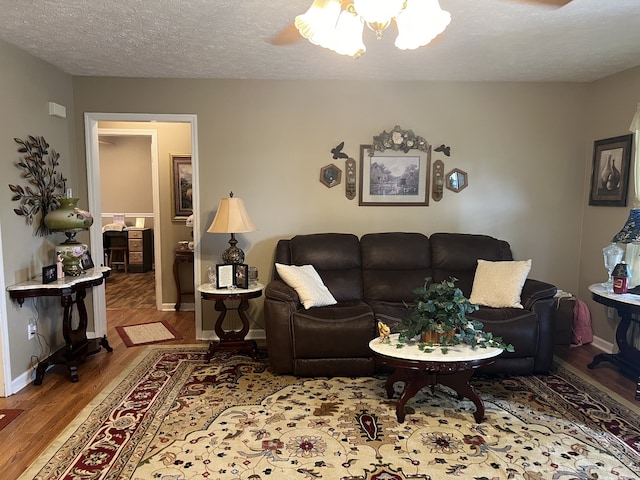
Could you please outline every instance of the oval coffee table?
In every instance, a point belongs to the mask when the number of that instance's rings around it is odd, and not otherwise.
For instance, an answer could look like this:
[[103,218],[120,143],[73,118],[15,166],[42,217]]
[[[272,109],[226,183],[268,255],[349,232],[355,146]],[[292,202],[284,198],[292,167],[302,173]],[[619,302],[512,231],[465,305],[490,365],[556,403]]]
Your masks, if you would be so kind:
[[388,398],[395,396],[393,387],[396,382],[404,382],[404,387],[396,405],[396,413],[398,422],[403,423],[405,418],[404,407],[407,401],[417,394],[423,387],[430,386],[433,393],[436,383],[452,388],[458,395],[458,399],[467,398],[473,402],[476,407],[474,417],[477,423],[481,423],[484,417],[484,404],[469,382],[476,368],[494,363],[496,357],[501,354],[503,350],[498,348],[473,348],[466,344],[462,344],[448,347],[448,353],[443,354],[440,347],[434,347],[433,351],[428,353],[420,350],[416,341],[408,342],[401,348],[397,348],[398,334],[392,334],[388,343],[381,342],[380,338],[372,339],[369,345],[377,361],[395,369],[386,381],[385,386]]

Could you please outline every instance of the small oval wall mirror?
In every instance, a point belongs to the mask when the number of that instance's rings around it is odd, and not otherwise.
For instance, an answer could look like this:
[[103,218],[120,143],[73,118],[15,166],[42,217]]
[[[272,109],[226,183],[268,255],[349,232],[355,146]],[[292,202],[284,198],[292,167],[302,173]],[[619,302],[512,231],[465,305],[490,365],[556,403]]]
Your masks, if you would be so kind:
[[461,170],[456,168],[447,174],[446,181],[446,187],[451,190],[457,193],[468,186],[468,180],[467,173]]

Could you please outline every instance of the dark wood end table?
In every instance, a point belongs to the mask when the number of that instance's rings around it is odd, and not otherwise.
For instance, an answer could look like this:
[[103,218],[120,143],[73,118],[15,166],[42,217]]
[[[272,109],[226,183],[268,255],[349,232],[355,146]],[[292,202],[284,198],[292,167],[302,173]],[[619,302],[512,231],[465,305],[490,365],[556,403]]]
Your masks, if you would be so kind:
[[433,352],[427,353],[419,350],[417,342],[410,342],[401,348],[397,348],[398,334],[390,335],[389,343],[384,343],[378,338],[372,340],[369,344],[375,358],[381,363],[394,368],[394,372],[388,377],[385,386],[388,399],[394,397],[394,383],[403,382],[404,386],[396,405],[396,415],[399,423],[403,423],[405,419],[405,404],[425,386],[429,386],[433,393],[436,383],[452,388],[457,394],[459,399],[468,398],[477,407],[474,416],[477,423],[482,423],[484,416],[485,409],[482,401],[469,382],[476,368],[494,363],[496,357],[502,353],[502,349],[496,348],[472,348],[465,344],[450,346],[447,354],[443,354],[439,347],[435,347]]
[[[220,341],[210,343],[206,358],[207,362],[212,358],[216,350],[246,351],[255,359],[258,355],[257,341],[244,339],[249,332],[251,319],[247,313],[250,299],[257,298],[262,295],[264,285],[259,283],[246,289],[217,289],[213,284],[204,284],[197,287],[202,299],[214,301],[216,311],[220,312],[215,324],[214,330]],[[228,310],[236,310],[242,322],[242,328],[238,330],[224,330],[223,323]],[[225,302],[238,301],[237,307],[228,307]]]
[[195,292],[188,290],[184,290],[181,284],[179,266],[183,263],[188,263],[193,264],[194,260],[194,251],[190,249],[176,248],[174,252],[173,275],[177,293],[177,300],[174,307],[175,311],[179,311],[182,301],[182,295],[193,295]]
[[[40,362],[36,369],[35,385],[41,385],[46,371],[50,364],[65,364],[69,371],[71,382],[79,382],[77,367],[79,361],[83,361],[89,355],[97,353],[103,347],[109,352],[113,351],[107,340],[106,336],[89,340],[86,335],[88,319],[87,311],[84,301],[87,289],[100,285],[110,275],[110,267],[97,267],[88,270],[79,276],[66,276],[51,283],[44,284],[39,280],[30,280],[7,287],[10,297],[18,302],[21,307],[27,298],[54,296],[61,297],[61,304],[63,308],[63,314],[62,331],[65,342],[65,346]],[[74,328],[73,315],[73,309],[74,305],[78,316],[77,324]]]
[[636,316],[640,314],[640,296],[633,294],[616,294],[612,292],[608,292],[606,288],[600,284],[594,284],[589,287],[594,301],[603,305],[616,309],[621,319],[616,330],[616,341],[619,351],[615,353],[603,353],[596,355],[588,366],[591,370],[604,361],[610,362],[618,366],[623,373],[636,377],[636,386],[635,399],[640,401],[640,351],[629,343],[628,333],[633,322],[640,324],[640,319]]

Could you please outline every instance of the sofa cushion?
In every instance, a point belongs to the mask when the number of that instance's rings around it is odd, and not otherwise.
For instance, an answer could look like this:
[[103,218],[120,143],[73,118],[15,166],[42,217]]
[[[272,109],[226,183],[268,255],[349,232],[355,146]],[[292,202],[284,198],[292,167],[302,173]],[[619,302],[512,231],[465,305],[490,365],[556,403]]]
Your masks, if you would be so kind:
[[424,284],[425,278],[431,276],[429,239],[425,235],[418,233],[389,232],[364,235],[360,241],[362,256],[362,273],[364,284],[364,300],[368,303],[380,301],[397,302],[412,302],[414,298],[412,291]]
[[539,326],[538,317],[535,313],[528,310],[509,308],[496,309],[487,307],[481,307],[478,311],[467,315],[468,318],[481,321],[484,325],[484,331],[490,332],[497,337],[502,337],[505,344],[512,344],[515,350],[513,353],[505,352],[501,353],[501,358],[530,357],[535,357],[539,348]]
[[430,236],[431,250],[431,263],[433,271],[433,280],[438,283],[455,276],[459,280],[456,284],[468,298],[471,293],[475,270],[477,266],[477,260],[481,259],[490,261],[513,260],[509,244],[506,242],[486,235],[454,233],[436,233]]
[[324,306],[333,305],[337,303],[334,297],[325,285],[315,269],[312,265],[294,266],[276,263],[276,268],[280,277],[290,286],[295,289],[305,309]]
[[351,234],[328,233],[322,234],[299,235],[292,238],[289,243],[292,265],[313,265],[327,287],[338,302],[353,301],[361,301],[363,289],[362,280],[360,246],[358,237]]
[[470,301],[477,304],[497,308],[522,308],[521,297],[522,288],[531,268],[531,260],[521,261],[504,261],[494,262],[478,259]]

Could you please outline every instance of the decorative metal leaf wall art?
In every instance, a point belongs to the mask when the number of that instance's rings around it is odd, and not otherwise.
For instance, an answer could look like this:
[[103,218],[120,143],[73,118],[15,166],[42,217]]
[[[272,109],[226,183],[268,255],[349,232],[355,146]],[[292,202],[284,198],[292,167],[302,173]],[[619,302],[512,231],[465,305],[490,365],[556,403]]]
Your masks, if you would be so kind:
[[44,223],[44,218],[49,212],[59,207],[59,199],[65,195],[67,179],[58,171],[60,155],[48,145],[44,137],[29,135],[26,140],[14,138],[15,142],[19,145],[18,151],[23,154],[23,158],[15,166],[22,170],[21,177],[27,180],[26,186],[8,184],[10,189],[14,194],[11,201],[19,201],[21,205],[13,210],[17,215],[25,217],[26,224],[32,225],[36,217],[40,215],[38,226],[34,234],[38,236],[44,236],[51,233]]

